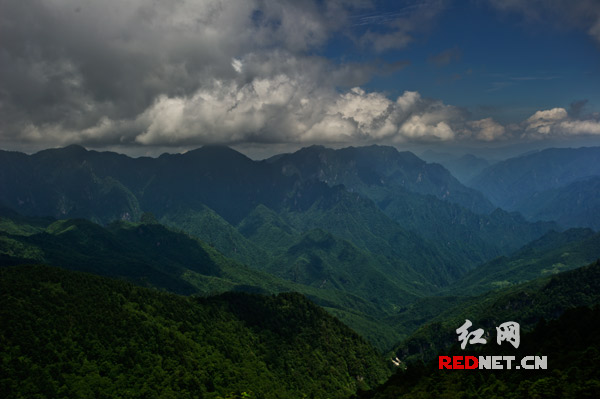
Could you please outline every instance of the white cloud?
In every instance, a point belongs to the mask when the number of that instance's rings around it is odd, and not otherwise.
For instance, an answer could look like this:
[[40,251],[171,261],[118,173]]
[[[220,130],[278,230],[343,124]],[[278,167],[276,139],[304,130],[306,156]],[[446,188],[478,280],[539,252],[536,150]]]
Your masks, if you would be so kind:
[[[328,67],[338,82],[353,74],[352,84],[363,84],[375,70],[361,67],[337,68],[322,58],[308,55],[311,50],[324,44],[331,34],[342,27],[350,11],[364,6],[361,1],[277,0],[194,0],[170,2],[151,2],[144,0],[106,0],[102,1],[58,0],[24,2],[20,0],[4,0],[0,17],[0,71],[3,77],[0,101],[4,115],[0,125],[0,142],[18,141],[25,125],[35,126],[40,133],[39,140],[53,141],[50,126],[63,128],[66,137],[78,129],[81,133],[80,142],[85,136],[84,131],[100,124],[102,118],[117,121],[129,119],[130,126],[136,117],[166,98],[191,98],[198,92],[207,92],[216,79],[226,85],[246,83],[257,78],[271,79],[291,68],[312,63],[317,66],[308,68],[307,75],[324,72]],[[251,65],[253,59],[272,69],[263,72],[258,62]],[[285,59],[293,59],[296,65],[289,66]],[[34,137],[26,134],[22,139],[27,140]]]
[[243,64],[242,63],[239,59],[233,58],[231,64],[233,68],[236,72],[241,73]]
[[[395,71],[408,64],[404,61],[392,66],[381,62],[339,64],[316,55],[332,34],[346,28],[353,11],[370,7],[371,1],[269,0],[195,0],[171,2],[150,2],[143,0],[107,0],[103,1],[57,0],[40,1],[4,0],[0,21],[0,37],[11,38],[0,42],[0,71],[3,77],[0,99],[3,117],[0,121],[0,144],[22,143],[52,146],[74,143],[100,147],[124,145],[185,147],[213,143],[236,144],[259,143],[340,143],[355,144],[462,140],[501,141],[510,129],[511,137],[572,134],[598,134],[598,118],[582,120],[569,117],[563,107],[537,112],[520,125],[521,132],[504,127],[490,118],[470,121],[464,109],[423,97],[418,91],[406,91],[395,99],[383,92],[365,91],[363,87],[374,74]],[[443,0],[408,5],[397,13],[375,13],[381,29],[364,31],[352,39],[375,51],[403,48],[430,25],[445,7]],[[599,21],[589,26],[590,35],[600,35]],[[508,9],[516,8],[519,2],[506,2]]]
[[404,139],[422,139],[426,138],[429,139],[450,140],[454,138],[455,134],[454,132],[446,122],[441,121],[434,124],[427,121],[427,117],[420,115],[413,115],[401,126],[400,131],[403,136],[396,139],[406,138]]
[[340,96],[338,100],[328,109],[328,114],[338,114],[344,119],[352,121],[356,126],[359,131],[366,135],[377,136],[379,133],[385,135],[386,131],[380,129],[389,115],[391,111],[392,102],[386,97],[380,93],[367,93],[363,90],[359,88],[353,88],[352,90]]
[[538,111],[535,113],[525,121],[526,125],[526,130],[530,131],[534,131],[541,134],[549,134],[553,126],[559,121],[566,119],[568,116],[566,109],[562,108],[552,108],[554,109]]
[[554,121],[564,119],[567,117],[567,111],[563,108],[555,108],[548,110],[543,110],[535,112],[527,121],[530,123],[536,123],[540,121]]
[[113,143],[179,147],[215,143],[235,144],[248,143],[393,143],[412,141],[450,140],[456,137],[451,123],[463,123],[463,116],[459,109],[433,100],[423,100],[418,92],[406,92],[394,101],[377,92],[367,92],[359,87],[340,93],[328,86],[318,86],[310,80],[281,74],[271,78],[258,78],[244,84],[233,81],[217,80],[188,96],[161,96],[134,119],[114,119],[104,116],[96,125],[80,130],[69,129],[60,124],[28,125],[24,139],[31,142],[47,141],[60,144],[75,143],[92,144]]
[[394,102],[378,92],[368,93],[357,87],[343,93],[338,93],[330,88],[316,86],[310,82],[282,74],[270,79],[257,79],[242,86],[216,80],[210,89],[203,89],[186,98],[173,98],[161,97],[156,103],[137,118],[137,125],[145,126],[144,131],[134,138],[137,143],[148,145],[177,145],[210,142],[238,143],[249,142],[306,142],[335,143],[424,141],[433,140],[452,140],[456,135],[449,124],[462,121],[462,114],[457,108],[430,100],[423,100],[417,92],[406,92]]
[[479,120],[467,122],[468,126],[474,130],[474,137],[480,140],[485,141],[492,141],[504,138],[506,130],[504,126],[501,125],[495,121],[491,118],[487,118]]
[[291,76],[280,74],[270,78],[256,78],[246,83],[228,80],[216,80],[188,96],[161,96],[149,107],[133,119],[113,119],[103,116],[96,125],[80,130],[69,129],[59,124],[29,125],[24,130],[23,139],[30,142],[48,141],[63,144],[76,142],[92,144],[105,142],[160,147],[180,147],[201,145],[207,143],[241,144],[260,143],[287,143],[306,144],[319,143],[353,144],[457,141],[472,140],[489,142],[520,137],[524,139],[592,134],[600,134],[600,122],[596,119],[585,120],[570,118],[563,107],[537,111],[519,125],[505,127],[490,118],[470,121],[461,109],[436,100],[424,99],[418,92],[407,91],[393,101],[380,92],[368,92],[358,86],[341,93],[328,86],[321,86],[301,75]]
[[600,135],[600,121],[596,120],[571,120],[569,121],[565,121],[560,123],[559,127],[561,131],[567,134],[572,135],[578,135],[582,134],[591,135]]
[[600,134],[600,121],[598,118],[590,117],[587,119],[570,118],[565,108],[552,108],[554,109],[537,111],[523,123],[526,135],[536,138],[545,137],[565,137],[577,135],[593,135]]
[[404,112],[408,112],[422,99],[419,93],[415,91],[405,91],[403,95],[397,98],[396,102],[400,108]]

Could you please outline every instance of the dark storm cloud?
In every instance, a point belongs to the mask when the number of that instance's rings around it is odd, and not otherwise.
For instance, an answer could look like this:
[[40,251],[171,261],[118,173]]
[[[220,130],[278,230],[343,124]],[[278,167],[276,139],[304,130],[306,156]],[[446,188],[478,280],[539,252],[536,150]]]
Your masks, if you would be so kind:
[[[61,2],[4,0],[1,25],[1,73],[5,80],[0,93],[1,108],[5,114],[1,127],[1,140],[53,144],[76,142],[96,146],[122,144],[162,145],[202,144],[208,142],[290,142],[345,140],[394,136],[418,139],[425,137],[453,137],[452,129],[435,114],[448,116],[453,108],[422,100],[408,112],[378,93],[366,93],[361,90],[338,93],[365,84],[373,75],[393,73],[408,65],[409,61],[335,64],[323,57],[312,55],[312,50],[324,45],[332,33],[351,25],[348,18],[361,10],[375,10],[368,1],[222,1],[218,0],[159,2],[136,0],[77,1],[67,0]],[[398,46],[385,41],[408,34],[439,11],[439,1],[403,7],[402,11],[385,19],[386,33],[368,32],[362,37],[380,49]],[[409,120],[410,112],[416,113],[404,129],[398,123]]]
[[198,10],[197,19],[185,18],[184,10],[169,4],[128,1],[120,2],[114,1],[92,2],[67,1],[58,6],[42,1],[9,1],[4,6],[0,34],[3,38],[3,75],[8,77],[5,87],[5,100],[18,109],[30,115],[34,123],[66,121],[66,126],[80,128],[103,115],[118,118],[136,115],[150,105],[157,94],[176,95],[192,93],[202,82],[208,72],[216,78],[234,74],[229,67],[231,53],[236,51],[236,41],[242,42],[236,33],[213,40],[209,35],[210,25],[202,25],[202,20],[233,24],[241,22],[239,15],[228,13],[225,21],[220,21],[217,8]]
[[[215,81],[232,81],[251,80],[256,76],[249,76],[254,67],[259,77],[266,63],[272,77],[285,72],[287,60],[295,61],[309,50],[324,43],[332,32],[344,24],[347,13],[364,2],[332,1],[221,1],[217,0],[157,2],[133,0],[79,1],[3,0],[0,18],[0,72],[3,82],[0,91],[0,105],[5,116],[0,127],[3,138],[40,140],[46,131],[74,131],[101,126],[107,121],[124,121],[128,128],[104,137],[93,137],[97,141],[133,140],[138,126],[133,121],[161,97],[187,97],[206,87],[212,87]],[[338,70],[330,66],[320,68],[334,70],[339,80],[363,84],[376,67],[344,65]],[[247,58],[245,72],[240,76],[232,66],[232,60]],[[261,60],[262,65],[255,67],[250,63],[253,58]],[[327,64],[327,60],[319,59],[315,65]],[[271,59],[287,59],[277,65]],[[49,143],[56,139],[53,134],[48,134]]]

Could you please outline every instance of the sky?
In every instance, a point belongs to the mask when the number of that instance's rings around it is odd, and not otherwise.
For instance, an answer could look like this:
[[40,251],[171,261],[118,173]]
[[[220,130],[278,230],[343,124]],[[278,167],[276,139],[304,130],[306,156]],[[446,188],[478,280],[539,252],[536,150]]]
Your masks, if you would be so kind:
[[554,146],[600,145],[600,0],[429,0],[425,1],[325,0],[0,0],[0,149],[32,152],[45,148],[79,144],[91,149],[110,150],[136,155],[155,155],[165,152],[181,152],[207,144],[227,144],[258,158],[315,144],[337,147],[377,144],[442,151],[464,149],[474,152],[505,148],[513,151]]

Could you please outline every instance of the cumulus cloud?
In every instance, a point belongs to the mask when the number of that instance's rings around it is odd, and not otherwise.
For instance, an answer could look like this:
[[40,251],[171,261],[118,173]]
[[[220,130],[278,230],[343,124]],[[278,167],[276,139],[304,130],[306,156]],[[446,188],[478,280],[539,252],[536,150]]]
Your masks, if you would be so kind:
[[326,111],[329,117],[336,116],[340,119],[351,123],[354,128],[354,135],[359,138],[375,141],[387,140],[392,142],[449,140],[455,138],[455,133],[448,124],[463,119],[463,111],[455,107],[433,100],[423,100],[418,92],[405,92],[393,102],[380,93],[367,93],[359,88],[354,88],[349,92],[342,95]]
[[358,87],[342,93],[326,88],[320,88],[303,81],[282,75],[270,79],[257,79],[240,87],[234,83],[215,81],[210,89],[203,89],[188,97],[171,98],[163,96],[132,122],[104,120],[102,124],[86,131],[85,136],[89,140],[99,131],[121,131],[120,139],[145,145],[162,146],[213,143],[314,143],[390,142],[448,140],[455,138],[455,134],[450,125],[453,121],[463,123],[463,113],[460,109],[432,100],[424,100],[417,92],[406,92],[394,102],[380,93],[368,93]]
[[523,123],[525,131],[525,135],[536,138],[547,137],[567,137],[575,135],[596,135],[600,134],[600,118],[591,116],[587,119],[579,119],[569,116],[565,108],[553,108],[555,109],[537,111],[525,121]]
[[472,130],[474,136],[478,139],[484,141],[492,141],[506,137],[505,135],[506,131],[505,127],[495,121],[491,118],[487,118],[479,120],[466,123]]
[[588,135],[600,135],[600,120],[568,120],[570,121],[565,121],[560,124],[560,130],[564,133],[571,135],[587,134]]
[[[32,125],[40,132],[59,125],[66,130],[84,130],[100,123],[102,119],[119,120],[138,117],[162,97],[187,97],[211,85],[214,80],[235,81],[253,79],[252,72],[262,72],[243,63],[247,60],[281,58],[280,53],[300,58],[313,48],[323,45],[330,34],[344,24],[347,15],[362,3],[351,1],[320,2],[316,0],[288,1],[262,0],[233,1],[215,0],[164,2],[151,2],[143,0],[109,0],[98,2],[73,0],[41,1],[4,0],[0,17],[0,73],[3,81],[0,90],[0,103],[5,116],[0,126],[2,139],[17,138],[27,126]],[[357,67],[356,75],[374,73]],[[280,72],[271,70],[271,77]]]
[[[382,93],[360,89],[375,74],[385,74],[400,70],[409,62],[335,63],[315,55],[313,50],[326,43],[331,34],[347,25],[356,13],[366,9],[376,13],[369,1],[267,0],[230,1],[212,0],[177,2],[149,2],[141,0],[111,0],[82,3],[76,0],[23,2],[15,0],[6,0],[0,25],[2,75],[8,78],[0,91],[1,108],[8,116],[0,126],[0,137],[4,143],[14,141],[52,145],[74,143],[96,146],[133,145],[152,146],[180,146],[210,143],[309,143],[449,140],[456,137],[454,125],[464,124],[464,111],[436,100],[424,99],[416,92],[406,92],[394,101]],[[364,32],[357,40],[380,51],[404,46],[419,29],[438,14],[444,2],[440,0],[425,4],[409,3],[395,15],[377,16],[384,29]]]
[[115,120],[104,117],[95,125],[82,130],[70,130],[58,125],[28,126],[24,139],[36,141],[45,136],[60,144],[73,142],[92,143],[115,143],[165,147],[191,146],[209,143],[243,144],[250,143],[387,143],[446,141],[461,137],[457,132],[465,123],[465,113],[462,109],[444,104],[440,101],[422,98],[418,92],[405,92],[394,101],[378,92],[367,92],[358,87],[342,92],[316,85],[310,81],[281,74],[271,78],[255,79],[245,84],[228,81],[216,80],[208,87],[200,89],[192,95],[175,97],[161,96],[149,107],[135,118]]
[[526,130],[530,131],[534,131],[538,133],[544,134],[548,134],[553,126],[558,122],[563,120],[567,118],[567,111],[563,108],[552,108],[554,109],[538,111],[531,116],[525,121],[526,125]]
[[[446,5],[446,1],[404,2],[405,7],[393,13],[379,13],[370,0],[239,0],[196,0],[154,3],[146,0],[110,0],[98,1],[62,0],[4,0],[0,17],[0,113],[0,146],[22,143],[49,146],[77,143],[94,147],[147,146],[182,148],[210,143],[236,144],[259,143],[346,143],[350,144],[424,142],[459,140],[494,141],[507,137],[507,129],[491,118],[471,121],[465,109],[421,96],[418,91],[407,91],[393,99],[388,93],[368,91],[363,88],[374,75],[398,72],[410,62],[334,62],[316,54],[337,31],[347,35],[356,43],[377,52],[404,48],[432,24]],[[556,134],[570,131],[597,135],[597,118],[580,119],[579,113],[568,116],[563,108],[538,112],[519,126],[528,135]],[[442,65],[460,56],[455,48],[431,58],[431,62]],[[360,27],[348,34],[347,26]],[[369,21],[363,30],[361,21]]]

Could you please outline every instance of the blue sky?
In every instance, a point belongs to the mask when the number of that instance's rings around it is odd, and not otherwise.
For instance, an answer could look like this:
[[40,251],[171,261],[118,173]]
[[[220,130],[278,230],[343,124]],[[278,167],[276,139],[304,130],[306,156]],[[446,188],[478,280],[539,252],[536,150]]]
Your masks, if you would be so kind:
[[59,2],[5,0],[0,20],[0,75],[4,81],[0,93],[0,148],[31,152],[42,148],[74,144],[138,154],[183,151],[206,144],[222,143],[266,155],[315,143],[333,146],[382,144],[408,148],[493,147],[528,148],[534,146],[597,144],[600,130],[600,2],[594,0],[429,0],[425,1],[327,0],[193,0],[173,2],[156,2],[145,0],[66,0]]
[[[430,28],[421,32],[404,48],[380,52],[359,48],[345,34],[339,34],[329,42],[323,52],[325,56],[340,62],[348,60],[366,61],[378,58],[390,63],[406,61],[411,63],[403,69],[388,76],[377,76],[365,86],[371,90],[386,91],[392,96],[399,96],[403,90],[415,90],[428,97],[441,99],[445,102],[465,107],[476,117],[491,116],[506,123],[517,122],[528,117],[537,110],[560,106],[566,107],[573,102],[587,100],[587,112],[598,111],[600,103],[600,44],[580,26],[557,26],[556,21],[534,20],[517,13],[501,12],[486,3],[453,2],[443,9]],[[402,2],[388,2],[365,14],[365,24],[354,27],[357,34],[366,30],[386,30],[385,25],[378,23],[378,15],[392,14],[402,9]],[[367,24],[369,16],[375,23]]]

